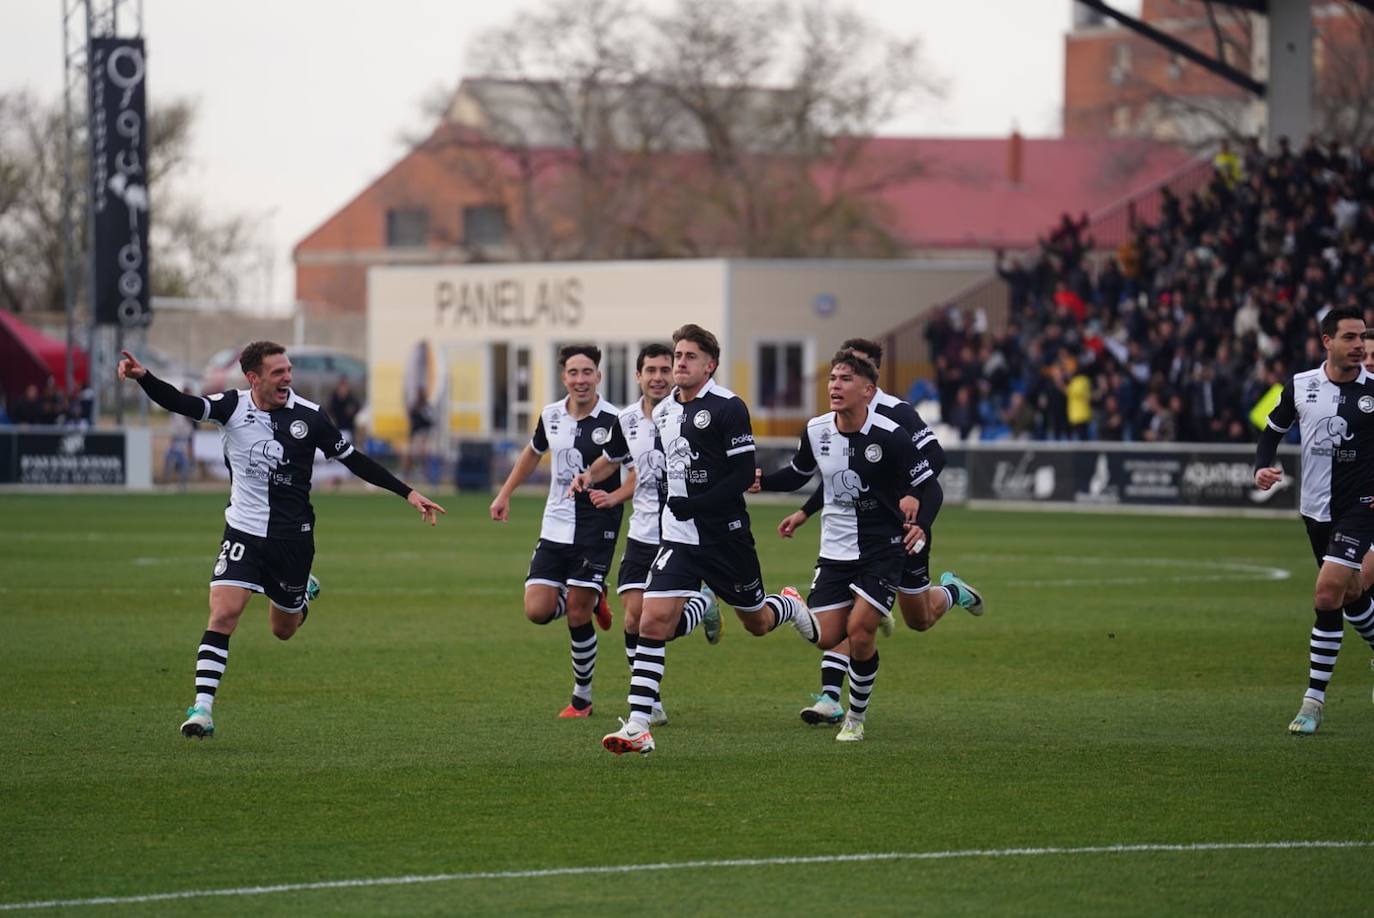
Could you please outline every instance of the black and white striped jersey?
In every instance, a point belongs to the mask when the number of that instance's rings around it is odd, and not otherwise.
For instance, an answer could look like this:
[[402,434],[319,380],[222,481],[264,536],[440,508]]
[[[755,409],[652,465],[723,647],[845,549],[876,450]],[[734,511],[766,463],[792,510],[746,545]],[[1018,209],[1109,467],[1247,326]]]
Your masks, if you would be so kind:
[[1296,420],[1301,434],[1301,460],[1302,464],[1300,514],[1318,521],[1328,521],[1363,504],[1368,505],[1374,494],[1374,378],[1362,369],[1355,380],[1345,383],[1332,383],[1323,366],[1296,374],[1284,386],[1279,402],[1268,416],[1268,427],[1279,434],[1286,433]]
[[823,495],[820,557],[825,560],[848,561],[900,550],[904,532],[904,517],[897,503],[930,474],[928,464],[923,467],[909,432],[871,407],[860,430],[847,434],[839,431],[834,411],[810,420],[791,464],[796,472],[808,476],[820,473]]
[[[695,497],[706,493],[727,477],[731,457],[754,452],[755,446],[748,409],[739,396],[709,378],[694,399],[685,403],[679,402],[677,387],[655,408],[653,416],[664,458],[668,500],[678,497]],[[749,532],[749,518],[742,489],[739,494],[727,496],[713,507],[689,520],[680,520],[667,505],[661,513],[661,540],[693,545],[708,544],[725,539],[730,533]]]
[[234,528],[253,535],[271,538],[309,538],[313,533],[315,518],[309,495],[316,448],[329,459],[344,458],[353,453],[353,447],[316,404],[291,393],[285,406],[265,412],[254,403],[249,389],[226,391],[203,398],[205,413],[201,420],[220,424],[225,464],[231,475],[230,498],[225,511],[226,522]]
[[658,444],[656,427],[651,417],[644,414],[641,401],[637,400],[620,412],[615,435],[605,451],[606,458],[635,469],[637,476],[633,499],[628,538],[650,545],[658,545],[660,538],[660,506],[659,487],[664,475],[664,455]]
[[[879,414],[895,422],[910,435],[914,446],[918,451],[923,450],[929,445],[938,442],[934,432],[911,404],[878,388],[874,396],[870,401],[870,407]],[[937,474],[923,455],[919,461],[925,464],[917,483]]]
[[[574,477],[587,469],[612,439],[617,422],[617,408],[599,398],[587,416],[578,421],[567,411],[566,400],[551,403],[543,408],[530,444],[537,454],[551,453],[550,487],[543,517],[540,539],[566,544],[599,543],[618,534],[623,515],[623,507],[597,509],[585,492],[569,498],[568,490]],[[612,491],[620,486],[620,473],[618,469],[600,486]]]

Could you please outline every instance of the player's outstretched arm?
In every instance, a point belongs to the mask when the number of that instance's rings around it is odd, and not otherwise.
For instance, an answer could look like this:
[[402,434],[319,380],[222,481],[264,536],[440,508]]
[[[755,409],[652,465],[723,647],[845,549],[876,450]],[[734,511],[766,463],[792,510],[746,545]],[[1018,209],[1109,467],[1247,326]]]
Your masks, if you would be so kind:
[[136,381],[152,401],[167,410],[198,420],[204,420],[206,416],[206,402],[202,398],[181,392],[170,384],[157,378],[129,352],[126,350],[121,352],[123,356],[117,365],[117,377],[122,380],[131,379]]
[[355,448],[338,461],[357,477],[369,483],[397,494],[419,510],[423,519],[433,525],[437,524],[437,514],[445,514],[446,510],[394,476],[386,469],[370,457]]

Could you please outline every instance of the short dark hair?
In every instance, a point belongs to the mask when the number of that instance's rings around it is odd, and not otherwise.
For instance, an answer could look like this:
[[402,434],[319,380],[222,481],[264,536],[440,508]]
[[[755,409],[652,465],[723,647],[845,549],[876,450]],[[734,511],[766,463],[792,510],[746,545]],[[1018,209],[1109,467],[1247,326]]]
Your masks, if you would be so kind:
[[883,347],[875,341],[856,337],[847,339],[841,346],[841,350],[855,350],[871,358],[871,362],[875,368],[880,367],[883,353]]
[[834,355],[831,361],[831,369],[841,365],[849,366],[857,374],[864,377],[876,386],[878,381],[877,367],[863,355],[861,351],[848,348],[843,348]]
[[241,370],[245,376],[250,372],[257,373],[261,371],[264,357],[286,353],[286,348],[282,345],[272,341],[262,340],[249,343],[244,347],[240,354],[239,362]]
[[647,359],[659,357],[668,357],[671,363],[673,355],[672,349],[666,345],[659,343],[651,343],[643,347],[637,356],[636,365],[636,373],[641,372],[644,364]]
[[1337,307],[1329,310],[1322,318],[1320,324],[1321,334],[1325,337],[1335,337],[1340,321],[1351,320],[1364,321],[1363,314],[1357,309],[1350,307]]
[[566,363],[571,357],[580,355],[589,357],[598,369],[602,356],[601,350],[593,344],[574,344],[561,347],[558,354],[558,364],[561,369],[565,367]]
[[719,364],[720,350],[719,342],[715,335],[696,324],[690,323],[682,326],[673,332],[672,339],[674,345],[684,340],[694,343],[710,356],[715,361]]

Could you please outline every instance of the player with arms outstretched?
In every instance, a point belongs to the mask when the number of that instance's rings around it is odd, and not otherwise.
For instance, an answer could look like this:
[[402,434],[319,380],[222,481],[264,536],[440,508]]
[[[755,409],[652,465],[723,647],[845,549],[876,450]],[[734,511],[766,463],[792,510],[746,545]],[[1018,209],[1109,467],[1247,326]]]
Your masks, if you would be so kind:
[[183,736],[202,738],[215,735],[212,709],[227,663],[230,639],[253,592],[269,598],[271,632],[282,641],[291,638],[306,619],[309,602],[318,591],[318,583],[310,573],[314,554],[315,515],[309,499],[316,450],[344,465],[354,474],[407,500],[431,526],[445,509],[407,485],[350,444],[317,405],[296,395],[292,388],[292,365],[283,346],[267,340],[248,344],[240,354],[240,366],[250,387],[202,397],[188,395],[154,376],[127,350],[116,368],[120,379],[135,379],[152,401],[171,412],[220,425],[226,466],[231,474],[230,499],[224,513],[226,524],[210,582],[210,617],[198,649],[194,700],[180,729]]

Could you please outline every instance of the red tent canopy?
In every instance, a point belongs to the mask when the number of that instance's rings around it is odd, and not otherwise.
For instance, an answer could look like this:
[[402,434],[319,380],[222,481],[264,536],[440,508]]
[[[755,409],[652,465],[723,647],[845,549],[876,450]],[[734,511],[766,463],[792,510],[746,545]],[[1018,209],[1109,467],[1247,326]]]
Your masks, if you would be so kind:
[[[66,345],[36,330],[11,313],[0,311],[0,386],[10,400],[21,395],[25,387],[31,383],[43,388],[50,377],[56,380],[61,388],[65,385],[66,365]],[[77,386],[85,386],[89,376],[89,363],[87,354],[78,348],[74,353],[74,375]]]

